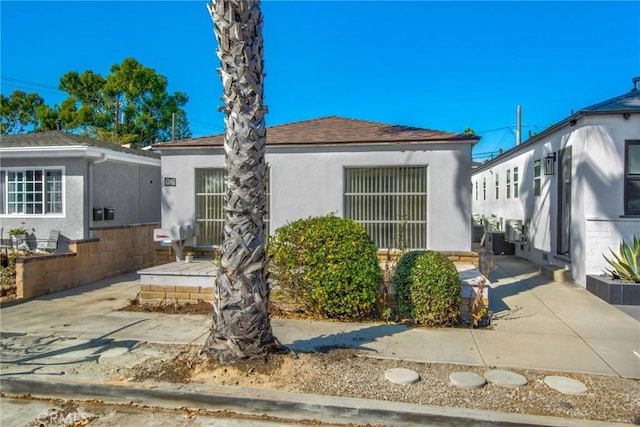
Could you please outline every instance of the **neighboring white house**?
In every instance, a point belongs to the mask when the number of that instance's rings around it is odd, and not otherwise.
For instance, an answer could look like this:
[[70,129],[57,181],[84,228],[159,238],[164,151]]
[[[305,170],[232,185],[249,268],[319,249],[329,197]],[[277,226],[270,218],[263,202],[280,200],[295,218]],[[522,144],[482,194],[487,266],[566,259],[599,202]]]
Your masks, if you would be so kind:
[[[472,213],[486,217],[496,216],[502,230],[506,231],[507,239],[515,242],[515,254],[541,265],[554,265],[569,270],[577,283],[585,286],[587,274],[601,273],[606,264],[603,255],[611,248],[617,251],[621,240],[631,240],[634,235],[640,236],[640,78],[634,78],[632,91],[583,109],[521,144],[473,170],[472,183]],[[522,235],[518,231],[518,223],[522,223]]]
[[[471,209],[470,190],[472,146],[480,139],[475,136],[357,120],[333,116],[271,127],[267,129],[266,159],[269,169],[267,224],[270,232],[287,223],[302,218],[332,214],[349,218],[365,225],[375,242],[381,248],[394,247],[394,240],[403,233],[409,247],[446,251],[469,251],[471,247]],[[162,229],[169,229],[197,225],[198,235],[185,244],[203,247],[220,245],[222,238],[225,161],[222,135],[154,145],[161,152],[163,184],[162,193]]]
[[23,225],[30,233],[30,238],[46,241],[51,230],[59,230],[62,238],[59,242],[91,238],[90,228],[94,227],[127,225],[160,221],[160,159],[157,153],[126,148],[106,142],[58,131],[0,136],[0,219],[4,240],[8,237],[8,230]]

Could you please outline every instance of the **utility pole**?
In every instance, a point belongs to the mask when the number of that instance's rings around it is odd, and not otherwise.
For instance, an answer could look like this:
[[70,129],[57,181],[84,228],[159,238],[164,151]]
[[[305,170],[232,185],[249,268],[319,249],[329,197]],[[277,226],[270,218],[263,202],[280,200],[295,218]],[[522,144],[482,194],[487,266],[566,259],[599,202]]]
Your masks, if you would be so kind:
[[516,140],[516,145],[520,145],[521,143],[522,134],[521,115],[521,107],[519,104],[517,107],[517,119]]
[[174,141],[175,139],[175,113],[172,113],[172,135],[171,140]]
[[115,105],[115,114],[114,133],[117,140],[118,135],[119,119],[119,113],[120,115],[119,108],[120,105],[116,96]]

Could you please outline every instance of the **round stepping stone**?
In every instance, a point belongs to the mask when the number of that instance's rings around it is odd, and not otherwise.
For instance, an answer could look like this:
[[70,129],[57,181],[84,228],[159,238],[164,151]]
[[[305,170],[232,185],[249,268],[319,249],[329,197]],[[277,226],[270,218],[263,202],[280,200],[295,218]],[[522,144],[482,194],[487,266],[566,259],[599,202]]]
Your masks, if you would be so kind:
[[407,385],[413,384],[419,381],[420,377],[418,373],[412,370],[407,369],[403,368],[393,368],[385,371],[385,379],[391,382],[396,384]]
[[559,376],[546,376],[544,379],[544,383],[551,388],[560,392],[564,394],[576,395],[583,394],[587,392],[587,387],[581,382],[567,377]]
[[451,383],[455,386],[462,388],[480,389],[486,385],[486,380],[481,376],[475,373],[469,372],[455,372],[449,375]]
[[490,370],[484,373],[486,380],[494,384],[507,387],[519,387],[523,386],[527,384],[527,379],[523,376],[514,372],[510,371],[496,369],[494,370]]

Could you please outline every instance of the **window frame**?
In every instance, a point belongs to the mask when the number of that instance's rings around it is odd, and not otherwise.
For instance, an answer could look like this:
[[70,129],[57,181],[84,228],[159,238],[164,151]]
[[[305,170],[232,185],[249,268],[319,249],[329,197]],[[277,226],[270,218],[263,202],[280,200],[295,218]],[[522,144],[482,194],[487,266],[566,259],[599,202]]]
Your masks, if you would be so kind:
[[[224,223],[226,219],[224,211],[226,192],[227,191],[226,184],[227,180],[226,177],[227,169],[223,165],[222,167],[200,167],[194,168],[194,191],[195,221],[199,229],[202,222],[217,222],[221,224],[220,237],[219,243],[201,242],[199,234],[196,238],[196,246],[203,248],[216,248],[222,245],[224,238]],[[222,192],[198,192],[198,173],[201,171],[216,171],[222,172],[222,177],[223,183]],[[220,197],[220,205],[222,213],[220,218],[200,218],[199,213],[199,196],[214,195]],[[267,165],[266,200],[266,210],[263,220],[265,228],[265,237],[269,236],[270,228],[270,214],[269,216],[271,195],[270,188],[270,175],[271,169]]]
[[[4,167],[0,169],[0,217],[7,218],[64,218],[66,215],[66,166],[57,166]],[[29,203],[24,196],[28,190],[22,189],[23,202],[17,202],[23,205],[24,212],[9,213],[9,204],[15,202],[10,202],[9,181],[9,173],[22,173],[24,177],[30,172],[39,172],[42,174],[41,178],[42,188],[37,192],[32,190],[31,194],[41,194],[41,200],[37,203],[41,204],[42,209],[42,213],[26,213],[26,204]],[[52,172],[60,173],[60,177],[59,181],[47,181],[47,174]],[[51,203],[57,204],[59,201],[61,210],[53,212],[46,212]],[[48,186],[49,182],[59,182],[59,190],[49,191]],[[48,200],[48,194],[59,194],[60,200]],[[23,180],[22,184],[23,186],[27,183]],[[30,183],[35,183],[35,181],[30,181]]]
[[506,172],[506,199],[510,199],[511,197],[511,171],[509,168]]
[[541,183],[542,163],[542,159],[538,159],[534,160],[533,177],[533,193],[535,197],[541,196]]
[[624,207],[624,214],[631,216],[640,216],[640,208],[637,210],[631,210],[629,206],[629,187],[632,182],[637,182],[640,187],[640,172],[631,174],[629,170],[630,146],[638,146],[640,151],[640,140],[625,140],[624,174],[623,178],[624,180],[623,184],[624,188],[624,201],[623,199]]
[[519,192],[518,177],[519,179],[518,172],[518,168],[517,166],[513,168],[513,197],[514,199],[519,197]]
[[495,199],[498,200],[499,200],[499,173],[497,172],[495,172]]
[[486,201],[486,177],[483,177],[483,201]]

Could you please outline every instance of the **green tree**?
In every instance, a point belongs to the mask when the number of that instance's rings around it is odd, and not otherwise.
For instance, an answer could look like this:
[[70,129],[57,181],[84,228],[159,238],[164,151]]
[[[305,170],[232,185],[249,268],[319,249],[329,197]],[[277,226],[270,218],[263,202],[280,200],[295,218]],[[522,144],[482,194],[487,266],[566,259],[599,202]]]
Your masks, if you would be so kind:
[[214,31],[218,44],[217,54],[221,63],[220,74],[222,79],[225,120],[225,141],[227,180],[224,210],[225,222],[221,259],[214,287],[213,327],[202,351],[223,362],[261,355],[280,346],[272,332],[269,314],[269,286],[267,280],[266,233],[263,217],[266,211],[266,172],[265,151],[266,133],[264,117],[266,110],[263,104],[263,59],[262,16],[259,0],[212,0],[208,7],[214,23]]
[[131,143],[138,146],[145,146],[160,141],[170,141],[172,134],[172,124],[175,116],[175,139],[187,138],[191,136],[185,111],[181,108],[188,102],[188,96],[180,91],[170,95],[167,91],[168,81],[165,77],[157,73],[152,68],[146,67],[133,58],[127,58],[120,64],[114,64],[110,69],[110,74],[105,77],[88,70],[80,74],[74,70],[61,77],[59,88],[70,95],[60,106],[60,120],[67,129],[78,130],[87,135],[120,144]]
[[0,134],[16,134],[23,133],[30,127],[36,130],[39,122],[37,112],[38,108],[41,108],[44,104],[44,100],[36,93],[26,93],[22,91],[16,90],[8,97],[0,94]]

